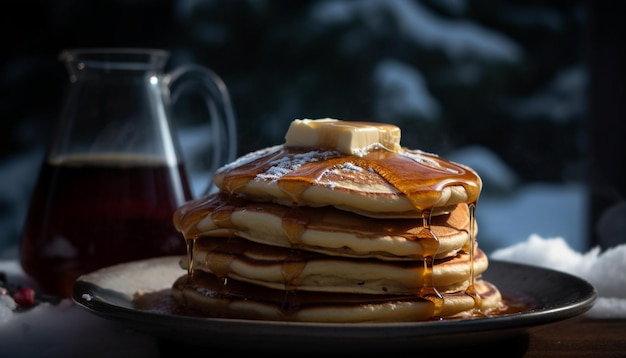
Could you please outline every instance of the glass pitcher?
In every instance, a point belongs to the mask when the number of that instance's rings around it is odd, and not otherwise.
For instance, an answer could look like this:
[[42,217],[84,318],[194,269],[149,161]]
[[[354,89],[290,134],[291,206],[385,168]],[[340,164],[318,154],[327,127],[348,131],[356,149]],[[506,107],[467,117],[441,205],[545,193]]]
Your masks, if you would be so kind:
[[69,86],[56,134],[48,147],[31,200],[21,240],[21,264],[26,273],[36,281],[43,292],[69,298],[74,281],[79,275],[114,264],[157,256],[184,254],[186,250],[185,242],[173,225],[173,212],[184,202],[193,198],[187,171],[171,115],[172,107],[183,90],[198,90],[206,100],[210,121],[212,170],[234,159],[236,154],[236,128],[234,114],[226,88],[220,78],[207,68],[196,65],[181,66],[168,73],[163,72],[169,56],[168,51],[153,49],[76,49],[63,51],[60,55],[69,72]]

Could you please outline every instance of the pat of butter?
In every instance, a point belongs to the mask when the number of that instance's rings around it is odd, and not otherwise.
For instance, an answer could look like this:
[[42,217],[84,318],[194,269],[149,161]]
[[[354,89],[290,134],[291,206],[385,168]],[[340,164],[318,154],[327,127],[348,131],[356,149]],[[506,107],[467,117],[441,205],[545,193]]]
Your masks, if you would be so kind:
[[345,121],[329,118],[321,119],[297,119],[292,122],[285,137],[285,147],[306,147],[335,150],[347,155],[363,156],[375,148],[383,148],[390,151],[399,152],[401,148],[400,143],[401,131],[396,125],[381,123],[350,121]]

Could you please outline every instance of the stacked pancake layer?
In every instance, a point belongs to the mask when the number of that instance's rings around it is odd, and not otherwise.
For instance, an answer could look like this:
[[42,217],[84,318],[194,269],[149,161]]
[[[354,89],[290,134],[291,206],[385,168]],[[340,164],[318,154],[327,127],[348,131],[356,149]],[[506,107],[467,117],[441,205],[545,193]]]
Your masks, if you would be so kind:
[[175,214],[174,222],[189,244],[189,255],[181,259],[181,267],[188,271],[173,284],[172,294],[181,305],[214,317],[294,321],[339,322],[416,321],[487,314],[502,307],[502,299],[496,287],[479,277],[488,267],[488,258],[478,247],[475,239],[477,232],[473,212],[481,187],[480,177],[471,169],[424,152],[400,148],[393,151],[375,146],[357,155],[322,147],[296,147],[280,145],[250,153],[219,169],[214,180],[220,192],[183,204]]

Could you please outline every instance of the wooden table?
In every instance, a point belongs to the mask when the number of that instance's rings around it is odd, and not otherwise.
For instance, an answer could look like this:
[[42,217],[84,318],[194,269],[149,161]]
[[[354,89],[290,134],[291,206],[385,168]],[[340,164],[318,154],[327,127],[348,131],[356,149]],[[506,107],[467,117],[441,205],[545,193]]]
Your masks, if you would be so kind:
[[510,357],[626,357],[626,320],[589,319],[583,316],[533,329],[526,337],[526,342],[514,351],[518,354]]
[[[388,356],[396,358],[405,357],[450,357],[463,358],[476,356],[512,358],[519,357],[588,357],[592,358],[613,357],[626,357],[626,320],[591,319],[583,316],[530,329],[528,333],[517,335],[507,339],[449,350],[423,352],[417,346],[414,353],[394,353],[391,346]],[[205,347],[191,347],[175,342],[161,341],[159,346],[163,357],[178,356],[183,351],[185,355],[196,354],[208,355],[212,350]],[[289,352],[277,356],[295,357]],[[227,354],[230,352],[219,352],[218,356]],[[232,353],[236,352],[237,347],[233,347]],[[343,358],[350,354],[342,354]],[[374,356],[381,357],[380,353]]]

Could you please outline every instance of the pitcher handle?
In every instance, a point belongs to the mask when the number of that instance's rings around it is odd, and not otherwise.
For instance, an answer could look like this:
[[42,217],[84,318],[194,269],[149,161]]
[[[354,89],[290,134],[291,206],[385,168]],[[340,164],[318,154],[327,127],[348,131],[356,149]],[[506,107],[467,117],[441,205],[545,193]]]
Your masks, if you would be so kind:
[[[196,86],[203,92],[205,101],[210,118],[210,135],[212,154],[209,171],[212,174],[221,166],[234,160],[237,153],[236,118],[227,87],[219,76],[210,69],[200,65],[188,64],[174,69],[164,76],[164,84],[169,88],[171,101],[175,103],[178,97],[185,89]],[[202,195],[209,193],[214,188],[211,182]]]

